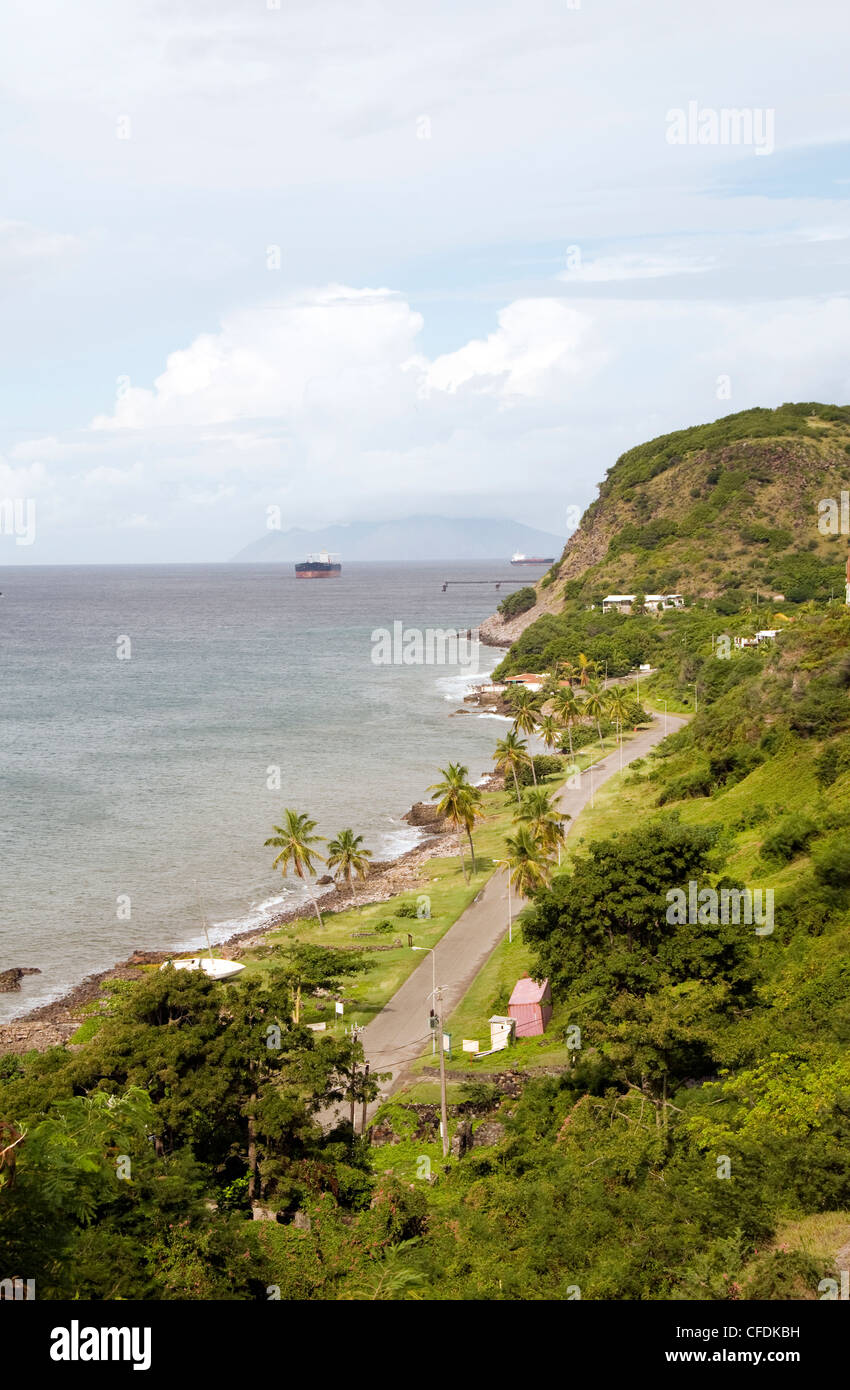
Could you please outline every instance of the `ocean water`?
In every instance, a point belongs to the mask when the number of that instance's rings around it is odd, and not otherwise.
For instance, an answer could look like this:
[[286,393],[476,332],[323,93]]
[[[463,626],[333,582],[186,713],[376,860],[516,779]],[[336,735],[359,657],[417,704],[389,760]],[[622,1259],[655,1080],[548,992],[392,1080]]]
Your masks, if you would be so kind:
[[[60,996],[89,973],[107,968],[136,948],[161,949],[196,946],[203,941],[195,880],[215,942],[301,900],[304,891],[271,870],[273,852],[262,847],[286,805],[309,812],[328,838],[348,825],[363,834],[376,859],[388,859],[417,843],[420,834],[400,819],[450,759],[466,763],[474,780],[489,769],[502,722],[472,714],[451,717],[477,672],[466,665],[374,664],[372,633],[378,628],[474,628],[496,605],[492,585],[441,589],[445,577],[523,582],[507,563],[347,564],[340,579],[297,581],[289,565],[0,568],[0,967],[35,966],[43,973],[23,979],[21,993],[0,996],[0,1021]],[[477,673],[491,671],[502,653],[481,647]]]

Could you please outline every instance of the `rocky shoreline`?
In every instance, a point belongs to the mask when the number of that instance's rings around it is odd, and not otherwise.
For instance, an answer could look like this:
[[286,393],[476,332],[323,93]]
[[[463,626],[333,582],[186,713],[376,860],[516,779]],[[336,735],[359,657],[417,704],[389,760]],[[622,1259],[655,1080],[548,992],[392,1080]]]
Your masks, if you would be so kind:
[[[0,1027],[0,1055],[31,1050],[44,1051],[53,1046],[66,1044],[84,1018],[83,1009],[99,997],[105,983],[114,980],[137,980],[142,978],[145,966],[160,964],[174,955],[185,956],[187,951],[151,951],[136,949],[127,960],[87,977],[61,998],[40,1006]],[[402,818],[409,824],[421,828],[428,838],[393,860],[374,862],[367,878],[345,887],[329,886],[319,895],[323,910],[337,911],[383,901],[420,886],[419,869],[430,859],[454,853],[455,834],[436,814],[435,806],[418,801]],[[261,927],[237,933],[217,945],[217,951],[225,951],[230,959],[238,959],[261,944],[267,935],[283,926],[313,916],[310,903],[272,915]],[[10,987],[18,990],[21,975],[36,973],[24,966],[7,972],[17,977]],[[502,777],[492,776],[486,779],[485,790],[497,790],[504,785]]]

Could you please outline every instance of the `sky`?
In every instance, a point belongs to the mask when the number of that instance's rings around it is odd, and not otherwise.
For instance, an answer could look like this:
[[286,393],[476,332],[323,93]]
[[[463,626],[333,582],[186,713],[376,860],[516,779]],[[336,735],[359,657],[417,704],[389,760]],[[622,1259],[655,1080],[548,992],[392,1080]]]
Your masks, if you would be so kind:
[[846,78],[850,10],[832,0],[718,0],[706,7],[675,0],[441,0],[124,0],[30,0],[0,20],[0,564],[225,561],[272,525],[314,527],[418,513],[512,518],[563,535],[621,451],[655,435],[756,405],[850,399],[850,94]]

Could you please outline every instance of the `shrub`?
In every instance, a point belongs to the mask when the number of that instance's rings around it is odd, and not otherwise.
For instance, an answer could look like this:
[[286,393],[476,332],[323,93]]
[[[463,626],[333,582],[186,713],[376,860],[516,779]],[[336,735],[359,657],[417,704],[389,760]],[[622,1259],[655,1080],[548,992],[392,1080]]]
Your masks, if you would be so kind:
[[686,774],[672,781],[662,792],[657,802],[660,806],[679,800],[710,796],[714,788],[714,784],[710,772],[707,769]]
[[794,813],[779,824],[771,835],[766,838],[761,847],[762,856],[766,859],[783,863],[788,862],[805,849],[818,830],[816,823],[809,817],[802,813]]
[[784,1301],[818,1298],[818,1283],[828,1271],[826,1262],[801,1251],[780,1249],[758,1257],[747,1269],[743,1282],[743,1296],[749,1300],[775,1300]]
[[760,763],[764,761],[762,754],[748,745],[734,745],[721,753],[711,757],[709,765],[709,775],[718,785],[731,786],[742,780]]
[[400,904],[395,911],[396,918],[416,918],[417,914],[416,904],[408,901]]
[[[534,771],[538,782],[547,777],[561,772],[563,768],[563,759],[552,755],[540,756],[533,757]],[[533,778],[530,765],[523,765],[517,771],[517,780],[521,788],[533,784]]]
[[461,1102],[482,1108],[494,1106],[501,1099],[501,1093],[498,1086],[491,1082],[480,1080],[476,1080],[468,1082],[464,1082],[460,1089]]
[[850,844],[844,834],[831,838],[815,848],[812,856],[815,875],[819,882],[829,887],[845,888],[850,885]]
[[831,743],[822,749],[815,761],[815,774],[818,785],[823,788],[831,785],[836,781],[839,774],[840,766],[839,750],[837,744]]
[[531,586],[526,586],[505,597],[498,606],[498,611],[505,620],[523,613],[534,607],[536,600],[536,590]]

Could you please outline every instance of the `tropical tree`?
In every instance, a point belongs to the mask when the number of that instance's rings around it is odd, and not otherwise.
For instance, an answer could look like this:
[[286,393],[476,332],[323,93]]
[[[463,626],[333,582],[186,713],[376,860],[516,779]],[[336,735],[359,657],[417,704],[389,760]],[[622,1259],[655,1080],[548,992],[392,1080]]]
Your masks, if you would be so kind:
[[530,829],[546,855],[551,856],[565,841],[564,820],[568,818],[554,804],[550,793],[541,788],[531,788],[524,793],[515,818]]
[[568,660],[562,660],[558,662],[558,670],[560,677],[568,682],[571,689],[572,684],[577,675],[577,668],[575,664]]
[[320,910],[308,875],[313,876],[315,872],[314,861],[325,862],[314,846],[325,838],[312,833],[317,823],[306,814],[287,807],[284,812],[284,825],[274,827],[275,834],[264,842],[265,847],[273,847],[279,850],[272,867],[277,868],[280,864],[282,875],[286,876],[291,868],[299,879],[307,885],[320,926],[324,926]]
[[291,989],[293,1000],[293,1022],[300,1023],[301,1013],[302,991],[314,992],[318,989],[336,990],[345,977],[368,970],[371,964],[364,954],[308,943],[296,942],[285,950],[283,968],[275,973],[275,980],[285,981]]
[[582,706],[572,687],[560,690],[554,701],[554,710],[557,716],[566,727],[571,761],[574,757],[572,738],[572,727],[582,716]]
[[579,682],[582,687],[586,687],[591,677],[596,673],[597,667],[595,662],[584,654],[580,652],[577,659],[578,676]]
[[520,895],[527,896],[548,885],[550,881],[550,872],[542,845],[528,825],[520,824],[514,837],[505,837],[505,855],[502,862],[507,869],[509,881]]
[[506,776],[512,775],[516,793],[516,801],[520,802],[520,792],[517,776],[517,769],[528,764],[530,758],[526,742],[518,737],[512,729],[502,740],[497,741],[494,754],[494,761],[496,768]]
[[[530,735],[537,729],[537,714],[534,708],[530,692],[524,690],[516,693],[513,705],[514,711],[514,732]],[[530,757],[530,763],[534,785],[536,786],[536,775],[533,757]]]
[[623,731],[623,726],[633,710],[634,702],[629,693],[621,686],[614,686],[606,693],[605,702],[609,716],[614,720],[617,726],[619,743],[622,751]]
[[468,768],[460,764],[450,763],[448,767],[440,770],[442,781],[428,788],[437,804],[437,810],[440,815],[451,822],[457,833],[461,865],[465,880],[468,880],[460,839],[461,831],[466,833],[469,843],[473,874],[475,870],[475,858],[472,831],[477,820],[483,817],[481,790],[468,781]]
[[601,718],[606,712],[606,704],[605,693],[601,682],[594,678],[586,685],[586,693],[583,705],[583,713],[588,717],[594,720],[596,724],[600,743],[600,749],[604,749],[601,727]]
[[562,733],[562,727],[556,716],[552,713],[541,716],[538,727],[540,736],[546,747],[550,752],[557,747]]
[[363,835],[355,835],[350,827],[341,831],[328,845],[327,867],[332,873],[337,883],[343,882],[350,887],[352,874],[362,880],[367,877],[370,866],[368,861],[372,856],[372,851],[363,848]]

